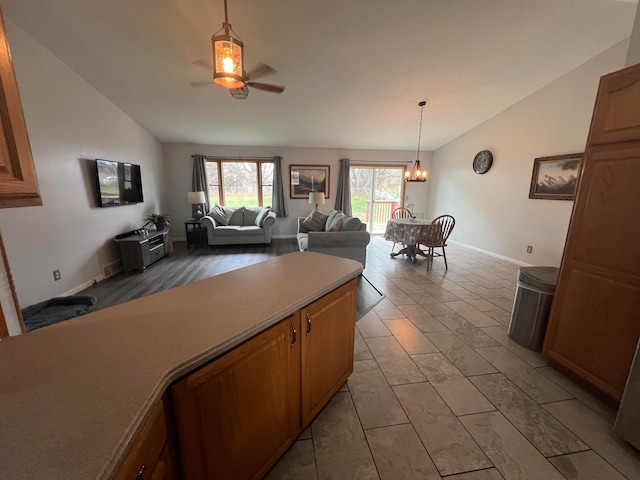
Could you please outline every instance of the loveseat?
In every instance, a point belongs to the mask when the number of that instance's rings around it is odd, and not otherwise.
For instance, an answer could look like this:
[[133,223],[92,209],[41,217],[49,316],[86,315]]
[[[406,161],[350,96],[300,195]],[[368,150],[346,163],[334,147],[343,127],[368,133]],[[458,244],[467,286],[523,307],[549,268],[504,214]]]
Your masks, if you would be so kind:
[[276,214],[268,207],[229,207],[216,205],[208,214],[201,219],[201,223],[207,228],[208,245],[270,244],[272,239],[272,228],[275,222]]
[[370,234],[366,230],[366,223],[361,222],[358,218],[347,215],[340,211],[331,210],[328,214],[324,214],[318,210],[314,210],[308,217],[298,217],[298,224],[297,243],[300,251],[312,251],[355,260],[360,262],[364,268],[366,264],[366,250],[370,240]]

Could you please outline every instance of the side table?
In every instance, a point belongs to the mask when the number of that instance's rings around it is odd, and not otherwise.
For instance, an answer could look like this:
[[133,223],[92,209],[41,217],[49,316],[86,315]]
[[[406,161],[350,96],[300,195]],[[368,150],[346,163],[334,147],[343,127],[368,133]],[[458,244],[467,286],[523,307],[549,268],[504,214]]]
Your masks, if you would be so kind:
[[206,227],[202,225],[200,221],[195,219],[184,221],[185,225],[187,248],[189,249],[191,244],[197,247],[201,247],[207,244],[207,232]]

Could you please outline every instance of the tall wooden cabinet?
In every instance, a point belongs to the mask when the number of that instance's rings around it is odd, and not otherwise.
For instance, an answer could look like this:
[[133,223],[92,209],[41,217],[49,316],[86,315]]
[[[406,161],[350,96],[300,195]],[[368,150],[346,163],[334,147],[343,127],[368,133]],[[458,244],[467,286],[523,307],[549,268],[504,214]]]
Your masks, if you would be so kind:
[[263,477],[332,397],[353,371],[353,359],[356,299],[356,282],[355,278],[184,378],[171,387],[177,442],[183,478],[191,480],[256,480]]
[[553,365],[571,374],[594,388],[614,402],[620,402],[640,333],[640,64],[602,77],[597,98],[584,157],[582,175],[574,206],[543,350]]

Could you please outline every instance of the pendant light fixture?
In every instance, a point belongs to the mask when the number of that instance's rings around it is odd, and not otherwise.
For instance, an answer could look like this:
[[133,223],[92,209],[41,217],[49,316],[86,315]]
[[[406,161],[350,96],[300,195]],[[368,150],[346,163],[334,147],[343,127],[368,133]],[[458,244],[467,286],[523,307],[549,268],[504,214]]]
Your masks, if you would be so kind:
[[428,172],[422,169],[420,163],[419,157],[420,153],[421,135],[422,127],[423,111],[426,101],[422,101],[417,104],[421,108],[419,133],[417,154],[417,158],[411,171],[405,171],[405,182],[426,182],[428,176]]
[[[218,85],[230,89],[240,89],[244,87],[245,83],[243,77],[243,42],[239,37],[232,29],[228,19],[227,0],[224,0],[224,12],[225,16],[223,27],[212,36],[213,52],[213,81]],[[223,30],[224,34],[218,34]]]

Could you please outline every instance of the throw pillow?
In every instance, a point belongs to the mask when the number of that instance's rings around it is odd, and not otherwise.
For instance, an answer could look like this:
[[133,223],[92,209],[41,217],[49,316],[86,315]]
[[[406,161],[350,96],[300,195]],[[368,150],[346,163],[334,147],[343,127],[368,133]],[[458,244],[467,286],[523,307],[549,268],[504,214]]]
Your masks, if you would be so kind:
[[209,215],[214,218],[217,223],[224,226],[228,225],[230,220],[233,213],[233,210],[223,206],[216,204],[212,210],[210,211]]
[[244,206],[244,216],[243,225],[248,226],[253,225],[257,225],[256,220],[261,211],[262,211],[262,207],[248,207]]
[[329,231],[328,230],[333,222],[333,220],[338,211],[334,209],[331,209],[327,215],[327,219],[324,228],[325,231]]
[[263,226],[263,223],[265,219],[270,212],[271,211],[270,207],[264,207],[257,216],[255,222],[256,226],[261,227]]
[[343,224],[343,222],[341,219],[336,222],[334,222],[332,226],[329,228],[328,232],[338,232],[340,231]]
[[326,221],[327,216],[318,210],[313,210],[306,218],[301,224],[310,231],[322,231]]
[[357,231],[361,229],[362,222],[359,218],[355,217],[348,216],[343,219],[341,226],[341,231]]
[[228,225],[237,226],[243,226],[244,224],[244,207],[237,207],[239,208],[235,208],[228,223]]
[[327,222],[327,230],[331,229],[331,227],[337,223],[345,218],[346,216],[343,212],[339,211],[338,211],[333,218],[331,222]]

